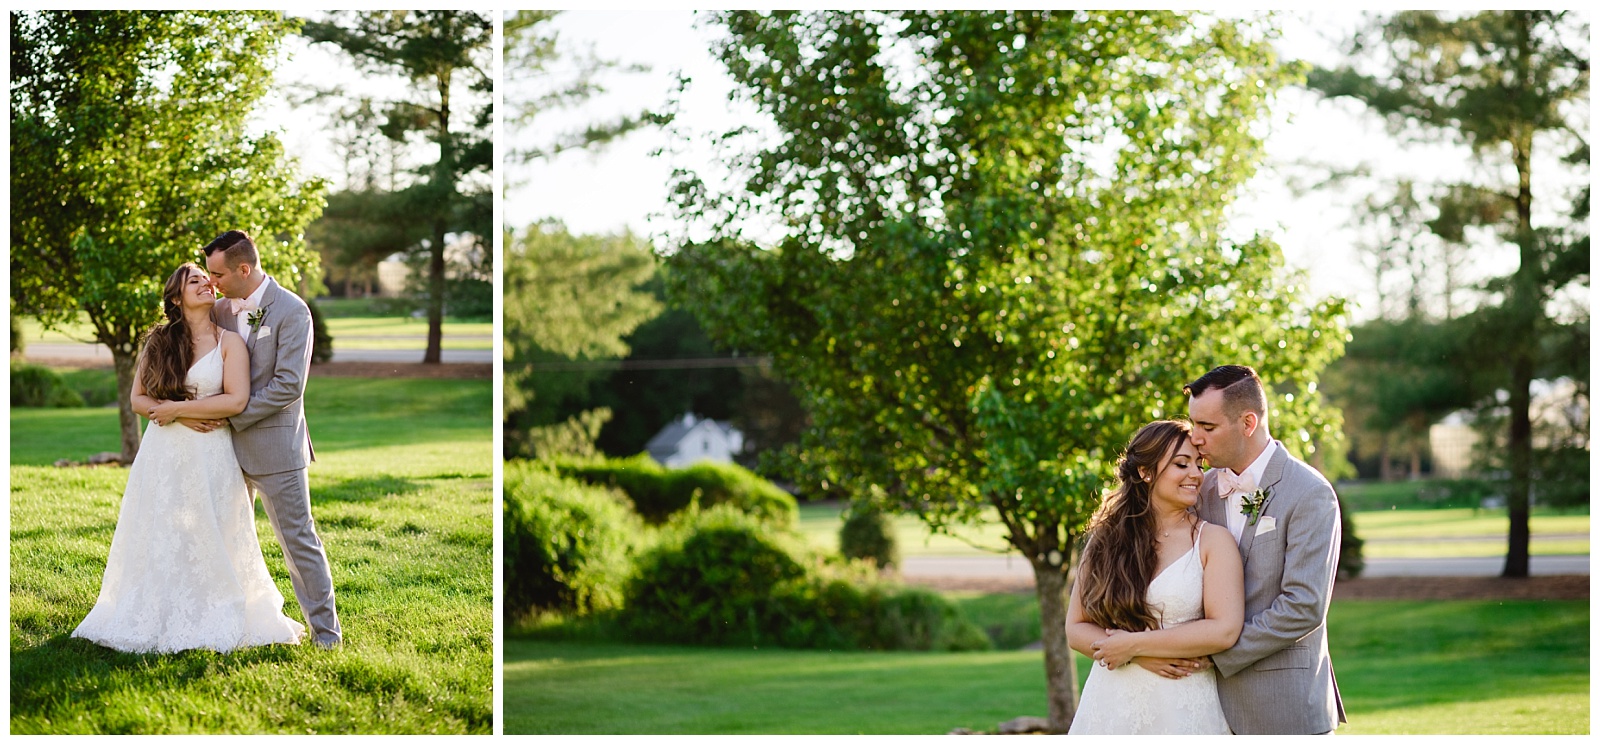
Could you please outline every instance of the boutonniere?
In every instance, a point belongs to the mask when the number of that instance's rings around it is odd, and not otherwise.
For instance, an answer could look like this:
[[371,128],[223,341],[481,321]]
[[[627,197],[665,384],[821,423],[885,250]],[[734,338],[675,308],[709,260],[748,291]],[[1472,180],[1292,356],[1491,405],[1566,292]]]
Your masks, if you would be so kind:
[[247,323],[252,329],[256,329],[261,325],[264,314],[264,308],[258,308],[247,314]]
[[1259,489],[1254,492],[1242,496],[1241,514],[1248,517],[1247,526],[1254,526],[1261,515],[1262,509],[1269,496],[1265,489]]

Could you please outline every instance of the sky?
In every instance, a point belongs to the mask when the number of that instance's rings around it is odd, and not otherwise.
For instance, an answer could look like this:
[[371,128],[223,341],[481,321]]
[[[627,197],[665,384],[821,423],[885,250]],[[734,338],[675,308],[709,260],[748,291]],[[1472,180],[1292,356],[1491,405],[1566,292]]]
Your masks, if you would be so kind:
[[[253,122],[257,132],[269,130],[277,132],[288,154],[298,159],[304,173],[330,179],[332,188],[338,188],[344,179],[344,163],[330,140],[330,111],[336,104],[336,100],[306,101],[319,90],[338,88],[351,95],[366,95],[378,100],[402,100],[413,96],[410,84],[397,73],[359,70],[348,53],[329,43],[313,44],[297,33],[284,38],[271,93],[258,105]],[[431,153],[419,147],[412,156],[420,162],[437,158],[437,147],[430,147]],[[309,18],[321,17],[319,11],[288,11],[294,15]],[[458,99],[454,108],[463,117],[467,109]],[[455,96],[468,95],[457,82]]]
[[[1361,267],[1357,232],[1350,226],[1355,205],[1366,192],[1359,188],[1326,189],[1297,194],[1287,183],[1313,172],[1295,164],[1310,161],[1349,167],[1364,161],[1379,173],[1427,178],[1467,173],[1465,149],[1440,143],[1397,143],[1377,120],[1350,102],[1328,101],[1298,88],[1283,91],[1266,144],[1267,163],[1238,202],[1231,228],[1236,238],[1260,231],[1274,234],[1290,266],[1307,272],[1312,296],[1341,295],[1354,301],[1357,319],[1372,314],[1371,272]],[[539,120],[544,132],[572,130],[611,114],[664,102],[679,71],[693,79],[683,103],[682,123],[696,132],[724,130],[752,113],[731,109],[725,97],[732,84],[708,51],[713,31],[696,27],[693,11],[567,11],[553,21],[564,49],[591,47],[602,58],[650,66],[650,73],[607,76],[608,93],[584,105]],[[659,130],[635,133],[597,153],[571,152],[537,164],[507,167],[506,225],[518,228],[538,219],[557,218],[575,233],[631,232],[652,237],[667,233],[666,186],[673,162],[687,164],[709,156],[702,151],[667,158],[650,155],[668,142]],[[1280,48],[1284,55],[1330,65],[1339,60],[1338,43],[1362,20],[1359,10],[1287,14]],[[1482,270],[1515,268],[1515,254],[1492,250],[1474,264]],[[534,133],[510,133],[507,142],[531,145]]]

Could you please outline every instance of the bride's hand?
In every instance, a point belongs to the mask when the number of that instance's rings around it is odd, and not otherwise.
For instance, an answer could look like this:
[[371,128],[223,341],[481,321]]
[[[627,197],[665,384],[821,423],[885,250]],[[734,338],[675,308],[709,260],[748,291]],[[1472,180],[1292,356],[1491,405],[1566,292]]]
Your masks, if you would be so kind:
[[155,422],[160,426],[164,426],[178,418],[177,409],[177,402],[161,400],[156,405],[152,406],[146,414],[149,419]]
[[1130,662],[1137,654],[1136,646],[1139,640],[1139,635],[1116,629],[1108,629],[1106,638],[1097,641],[1092,644],[1096,661],[1109,669],[1115,669]]

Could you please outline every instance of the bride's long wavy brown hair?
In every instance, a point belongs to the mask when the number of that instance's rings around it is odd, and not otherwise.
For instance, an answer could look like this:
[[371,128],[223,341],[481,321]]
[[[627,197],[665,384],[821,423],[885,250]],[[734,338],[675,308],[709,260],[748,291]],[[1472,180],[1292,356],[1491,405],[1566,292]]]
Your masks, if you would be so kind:
[[143,361],[139,372],[142,385],[147,395],[160,400],[191,400],[196,392],[186,384],[187,373],[194,360],[192,337],[184,318],[182,303],[182,294],[191,271],[207,276],[197,264],[190,262],[180,265],[164,284],[162,306],[165,321],[148,330],[145,335]]
[[1155,515],[1151,508],[1151,482],[1143,481],[1140,468],[1154,481],[1192,431],[1189,422],[1163,419],[1143,426],[1131,439],[1116,466],[1117,486],[1108,494],[1091,519],[1077,579],[1083,610],[1088,620],[1102,628],[1141,631],[1158,628],[1159,622],[1146,602],[1146,593],[1157,566]]

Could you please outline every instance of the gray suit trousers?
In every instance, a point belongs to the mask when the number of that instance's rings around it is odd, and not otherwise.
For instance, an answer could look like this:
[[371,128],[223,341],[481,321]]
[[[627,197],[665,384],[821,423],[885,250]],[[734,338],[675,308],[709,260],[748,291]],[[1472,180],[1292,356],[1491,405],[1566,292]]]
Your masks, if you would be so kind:
[[306,469],[301,469],[268,474],[244,474],[247,482],[260,496],[276,538],[282,550],[297,600],[303,611],[314,640],[324,646],[336,645],[342,641],[342,632],[335,608],[333,583],[327,559],[311,515],[309,488]]

